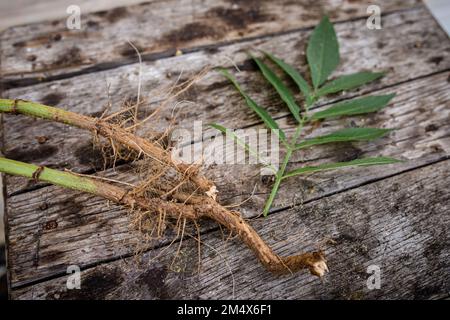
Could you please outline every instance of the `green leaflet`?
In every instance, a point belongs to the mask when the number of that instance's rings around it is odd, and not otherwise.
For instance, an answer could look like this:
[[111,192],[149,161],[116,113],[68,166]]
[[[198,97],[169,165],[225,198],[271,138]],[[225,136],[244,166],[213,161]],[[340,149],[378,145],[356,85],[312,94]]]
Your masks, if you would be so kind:
[[220,72],[227,78],[228,78],[244,98],[248,106],[261,118],[268,128],[273,130],[283,142],[287,142],[286,141],[285,133],[280,129],[278,125],[265,109],[262,108],[243,91],[235,79],[228,71],[224,69],[220,69]]
[[214,128],[226,135],[230,135],[233,139],[247,151],[252,154],[258,158],[259,158],[258,152],[254,150],[231,130],[225,127],[215,123],[213,123],[208,125]]
[[331,81],[322,86],[316,93],[316,97],[320,97],[328,94],[335,93],[340,91],[352,89],[360,86],[364,84],[375,80],[383,76],[385,74],[381,73],[363,72],[351,74],[349,75],[345,75]]
[[326,15],[314,30],[309,40],[307,51],[307,58],[311,73],[314,89],[317,89],[328,77],[335,69],[339,63],[340,59],[339,54],[339,46],[334,28]]
[[226,135],[230,135],[233,139],[238,144],[251,154],[262,163],[267,167],[268,167],[276,173],[276,169],[270,164],[264,163],[264,162],[261,158],[260,154],[257,151],[250,147],[250,145],[246,143],[237,135],[231,130],[223,126],[216,123],[212,123],[208,125],[216,129],[222,133]]
[[305,79],[301,76],[299,72],[290,65],[285,62],[279,58],[267,52],[263,53],[269,58],[283,70],[286,74],[290,76],[292,80],[296,83],[298,87],[304,96],[306,100],[308,105],[312,104],[312,94],[311,89],[309,85]]
[[230,133],[234,133],[232,131],[223,126],[216,123],[212,123],[208,124],[208,125],[216,129],[224,134]]
[[298,175],[323,171],[346,167],[361,166],[381,165],[397,163],[402,161],[392,158],[388,157],[375,157],[373,158],[368,158],[358,159],[351,161],[347,162],[343,162],[331,163],[315,166],[304,167],[296,169],[287,173],[283,177],[283,179],[286,178]]
[[295,150],[302,149],[315,145],[317,145],[338,142],[367,141],[379,138],[392,130],[390,129],[366,128],[347,128],[345,129],[339,130],[327,135],[321,136],[314,138],[308,139],[301,143],[296,145]]
[[381,109],[386,106],[389,102],[395,95],[395,92],[394,94],[375,96],[370,96],[346,101],[333,105],[326,110],[317,112],[312,115],[308,120],[315,120],[350,115],[355,115],[368,113],[377,111]]
[[282,82],[280,78],[265,64],[259,59],[257,57],[251,56],[256,63],[260,69],[264,76],[276,90],[281,98],[287,105],[291,113],[298,122],[300,122],[300,109],[298,105],[297,105],[293,96],[289,90]]

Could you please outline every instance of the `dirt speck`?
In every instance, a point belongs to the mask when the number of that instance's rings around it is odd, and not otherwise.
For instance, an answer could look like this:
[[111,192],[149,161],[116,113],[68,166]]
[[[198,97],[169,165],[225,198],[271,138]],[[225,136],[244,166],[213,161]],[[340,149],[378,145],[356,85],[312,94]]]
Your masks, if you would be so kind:
[[32,162],[49,158],[57,152],[58,148],[54,146],[45,144],[41,144],[34,147],[27,146],[23,147],[16,147],[5,152],[6,157],[14,160],[26,162]]
[[430,124],[426,126],[425,129],[426,132],[434,131],[438,130],[438,129],[437,125],[433,124]]
[[259,5],[255,4],[251,4],[249,5],[239,6],[236,8],[230,8],[218,7],[210,9],[207,13],[207,16],[217,18],[222,20],[229,28],[234,29],[243,29],[247,28],[251,24],[261,22],[270,21],[275,19],[275,17],[269,14],[262,12]]
[[57,34],[53,34],[51,37],[53,41],[60,41],[62,39],[62,35],[59,33],[55,33]]
[[46,136],[37,136],[36,138],[35,136],[36,141],[40,144],[44,144],[45,142],[49,140],[50,139]]
[[320,19],[321,15],[322,14],[318,11],[316,10],[314,11],[304,12],[300,14],[300,19],[303,21],[310,21],[308,20],[316,21]]
[[119,7],[110,11],[107,16],[110,22],[115,22],[127,16],[128,15],[128,11],[126,7]]
[[211,38],[220,37],[223,33],[223,31],[218,29],[213,26],[198,22],[195,22],[187,24],[183,27],[179,29],[171,31],[163,36],[164,41],[177,45],[198,39],[207,38]]
[[52,106],[57,106],[61,101],[61,100],[65,98],[65,94],[56,92],[54,92],[46,95],[41,99],[40,100],[41,103],[45,105]]
[[51,47],[51,43],[60,41],[63,37],[61,33],[50,33],[48,34],[44,34],[34,38],[13,43],[13,47],[17,49],[23,48],[25,47],[29,47],[46,46],[44,47],[49,48]]
[[353,242],[358,241],[358,237],[357,232],[351,225],[343,223],[339,228],[339,233],[338,237],[334,239],[337,243],[344,242]]
[[205,88],[201,88],[202,91],[207,92],[211,92],[225,88],[226,88],[231,84],[227,81],[218,81],[220,82],[215,82],[209,85],[204,87]]
[[157,267],[150,269],[138,277],[137,281],[147,287],[147,288],[151,293],[154,296],[161,299],[170,298],[166,296],[165,283],[165,279],[167,275],[167,269],[163,266]]
[[96,21],[92,20],[88,20],[86,23],[88,28],[95,29],[97,29],[99,27],[99,23]]
[[124,18],[128,15],[128,11],[126,7],[120,7],[107,11],[103,11],[99,12],[95,15],[103,17],[110,23],[115,23]]
[[337,154],[337,162],[345,162],[354,160],[358,158],[363,154],[362,150],[350,144],[346,144],[348,145],[342,145],[342,149],[341,147],[336,154]]
[[430,299],[430,297],[436,294],[443,294],[445,291],[445,289],[440,287],[437,283],[436,285],[422,286],[424,287],[415,288],[414,293],[414,299],[421,300]]
[[36,61],[37,57],[36,55],[31,55],[27,56],[26,60],[30,62],[32,62]]
[[25,47],[26,43],[25,41],[19,41],[14,43],[11,45],[15,48],[21,48]]
[[91,141],[77,148],[74,152],[75,157],[77,158],[80,164],[89,165],[90,165],[96,168],[102,168],[104,165],[104,159],[102,151],[99,147],[93,145]]
[[358,13],[358,9],[354,8],[349,8],[344,11],[347,13],[347,14],[352,16],[357,14]]
[[261,177],[261,183],[266,186],[271,186],[273,183],[275,179],[275,176],[271,175],[264,175],[262,176]]
[[[109,292],[119,286],[123,279],[122,274],[118,268],[113,269],[109,268],[99,268],[84,276],[81,277],[81,290],[70,290],[60,293],[60,299],[79,300],[79,299],[86,300],[101,300],[105,298]],[[47,298],[51,299],[55,292],[48,294]]]
[[51,250],[53,251],[44,252],[40,251],[39,254],[39,263],[44,264],[51,264],[60,259],[64,256],[64,252],[57,250]]
[[102,111],[98,111],[90,113],[89,114],[90,117],[98,118],[102,116],[105,111],[106,110],[100,110]]
[[439,153],[444,152],[443,148],[438,144],[432,144],[431,146],[430,144],[430,149],[432,153]]
[[58,224],[56,220],[51,220],[49,221],[48,221],[44,224],[43,229],[46,230],[52,230],[57,228]]
[[219,49],[216,47],[209,47],[205,49],[205,52],[208,54],[215,54],[219,52]]
[[67,221],[71,222],[73,225],[78,226],[85,224],[86,220],[80,213],[83,209],[83,203],[82,203],[77,199],[78,195],[75,194],[65,199],[59,204],[63,208],[60,212],[60,216],[63,217]]
[[442,62],[444,58],[441,56],[436,56],[434,57],[433,57],[429,59],[428,60],[429,63],[433,63],[437,65],[438,65]]
[[240,32],[244,35],[243,31],[253,24],[260,22],[273,21],[275,17],[261,10],[261,5],[259,1],[245,1],[238,4],[234,3],[231,7],[216,7],[212,8],[205,13],[207,20],[213,21],[213,23],[197,22],[188,23],[180,29],[174,30],[166,34],[162,37],[161,42],[165,42],[174,43],[179,46],[182,43],[204,38],[211,38],[215,39],[223,37],[227,31],[235,30]]
[[80,64],[83,62],[83,57],[81,51],[81,49],[75,46],[64,52],[64,53],[57,57],[53,64],[54,67],[63,67]]
[[258,70],[258,66],[257,65],[254,61],[253,59],[248,59],[243,62],[243,63],[238,65],[239,70],[244,71],[256,71]]
[[[129,44],[127,43],[119,47],[118,48],[117,50],[120,55],[124,57],[130,57],[137,56],[136,50]],[[139,53],[143,54],[144,48],[137,44],[136,41],[131,41],[136,48],[138,49]]]

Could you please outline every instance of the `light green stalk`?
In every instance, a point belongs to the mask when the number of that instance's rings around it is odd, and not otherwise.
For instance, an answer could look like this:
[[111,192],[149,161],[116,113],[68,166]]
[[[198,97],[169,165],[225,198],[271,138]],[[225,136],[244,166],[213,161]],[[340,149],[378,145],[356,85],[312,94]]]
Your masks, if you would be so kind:
[[97,183],[88,178],[75,175],[71,173],[56,170],[44,167],[40,167],[36,165],[30,164],[8,159],[0,156],[0,172],[6,173],[11,175],[22,176],[30,179],[34,179],[46,182],[68,188],[85,192],[97,194],[98,190]]
[[291,139],[289,143],[286,147],[287,150],[280,168],[277,172],[275,176],[275,181],[270,194],[265,204],[263,211],[263,215],[267,216],[268,213],[277,194],[282,180],[283,180],[286,169],[290,159],[292,155],[296,148],[297,141],[301,134],[305,123],[307,119],[307,115],[309,108],[313,101],[305,103],[305,110],[303,116],[302,116],[294,134]]
[[[178,164],[171,159],[169,152],[151,141],[137,136],[126,129],[98,119],[57,108],[19,99],[12,100],[10,99],[0,99],[0,113],[22,114],[63,123],[93,132],[113,141],[125,146],[130,149],[154,159],[161,163],[170,165],[184,175],[191,171],[191,166],[182,163]],[[190,180],[198,186],[199,190],[203,191],[208,195],[210,193],[214,194],[215,187],[213,183],[200,174],[188,175]]]
[[95,124],[95,119],[72,112],[57,108],[33,102],[17,99],[0,99],[0,112],[5,113],[22,114],[39,118],[51,120],[75,126],[86,129],[92,129],[92,125]]
[[96,194],[112,201],[132,207],[140,207],[147,211],[151,210],[157,212],[161,210],[175,218],[181,218],[195,220],[203,216],[213,219],[230,230],[237,230],[245,243],[252,249],[263,264],[271,271],[275,273],[291,273],[307,267],[312,274],[322,277],[328,269],[322,252],[308,252],[300,255],[285,257],[280,257],[264,242],[250,225],[238,215],[233,214],[226,209],[214,210],[212,199],[207,200],[205,204],[198,204],[194,206],[182,203],[167,202],[160,199],[144,199],[134,198],[122,189],[105,183],[94,181],[89,178],[79,176],[69,173],[42,167],[0,157],[0,172],[48,182],[68,188]]

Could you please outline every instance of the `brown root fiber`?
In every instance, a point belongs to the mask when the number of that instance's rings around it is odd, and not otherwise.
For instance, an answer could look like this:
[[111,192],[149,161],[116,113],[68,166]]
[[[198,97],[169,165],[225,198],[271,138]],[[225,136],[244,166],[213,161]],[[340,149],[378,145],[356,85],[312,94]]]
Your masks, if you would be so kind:
[[[253,251],[264,266],[271,272],[280,274],[295,272],[306,267],[314,275],[321,277],[328,271],[324,254],[320,251],[316,252],[310,252],[295,256],[283,257],[278,256],[264,241],[259,235],[237,212],[229,210],[216,201],[214,195],[215,186],[212,182],[200,174],[198,168],[184,164],[176,164],[171,158],[171,153],[158,144],[135,135],[126,129],[105,120],[89,117],[60,109],[22,100],[14,100],[0,99],[0,111],[17,114],[22,114],[51,120],[67,124],[91,131],[95,135],[99,135],[111,142],[112,147],[119,145],[134,152],[152,162],[157,169],[155,173],[136,188],[129,190],[101,181],[90,179],[96,186],[95,191],[88,191],[117,203],[139,211],[161,216],[160,220],[164,224],[165,217],[173,218],[179,221],[191,221],[195,222],[203,218],[211,219],[240,237],[245,244]],[[157,172],[167,175],[172,170],[179,174],[183,178],[166,183],[156,182],[160,178]],[[158,233],[164,227],[158,226]]]
[[176,219],[184,219],[196,221],[202,218],[209,218],[217,222],[231,231],[239,235],[243,241],[256,255],[261,262],[269,271],[279,274],[296,272],[304,268],[308,268],[312,274],[321,277],[328,271],[324,254],[321,251],[286,257],[279,257],[262,239],[259,235],[237,212],[228,210],[219,204],[213,199],[202,196],[195,196],[191,197],[194,204],[185,204],[166,201],[158,198],[149,199],[132,196],[129,192],[118,187],[101,182],[96,182],[99,190],[97,194],[105,198],[120,204],[133,208],[156,213],[163,212],[169,216]]

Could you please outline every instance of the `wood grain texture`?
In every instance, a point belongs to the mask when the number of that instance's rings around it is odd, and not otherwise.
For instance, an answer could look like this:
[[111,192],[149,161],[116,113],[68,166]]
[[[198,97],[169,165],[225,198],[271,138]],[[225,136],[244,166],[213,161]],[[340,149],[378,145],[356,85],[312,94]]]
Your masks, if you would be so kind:
[[[364,27],[365,19],[336,25],[341,44],[342,63],[335,76],[365,70],[387,71],[386,77],[362,88],[358,91],[348,92],[322,101],[320,105],[362,94],[420,77],[450,69],[450,44],[445,34],[425,9],[418,9],[406,13],[392,14],[384,18],[384,32],[369,30]],[[249,60],[245,51],[251,48],[271,51],[306,73],[304,49],[310,31],[298,31],[290,34],[225,46],[215,53],[204,51],[143,64],[142,91],[148,102],[140,107],[144,116],[157,108],[167,88],[174,84],[182,70],[182,79],[197,75],[206,64],[230,66],[230,56],[242,71],[237,77],[250,94],[276,118],[286,117],[288,111]],[[6,115],[5,120],[5,154],[9,157],[55,168],[69,168],[76,171],[84,172],[101,168],[103,163],[97,160],[99,155],[92,147],[90,134],[64,125],[21,117]],[[112,104],[112,111],[119,109],[123,101],[136,99],[138,64],[24,88],[13,89],[5,92],[6,97],[27,99],[57,106],[88,115],[101,115],[108,103],[108,85]],[[205,123],[218,122],[233,129],[257,123],[259,119],[245,106],[242,99],[223,77],[215,72],[211,72],[182,98],[191,102],[177,107],[178,113],[176,126],[180,128],[192,128],[193,120],[200,120]],[[173,119],[172,115],[174,104],[172,103],[161,111],[158,118],[142,126],[141,133],[149,129],[164,130]],[[10,194],[33,186],[33,182],[13,178],[8,190]],[[50,139],[44,144],[40,144],[36,137],[45,136]],[[410,21],[421,21],[411,25]]]
[[[333,21],[343,21],[366,16],[367,3],[363,1],[335,1],[331,0],[311,1],[299,1],[197,0],[157,1],[100,12],[86,14],[82,12],[82,30],[68,30],[65,19],[7,29],[2,36],[3,83],[8,86],[35,82],[75,73],[96,71],[136,61],[135,52],[128,44],[128,40],[132,41],[148,59],[174,55],[176,48],[180,48],[185,51],[197,50],[200,46],[216,46],[221,43],[314,26],[324,13],[329,14]],[[377,1],[381,6],[384,14],[398,10],[406,10],[420,4],[418,0],[400,1]]]
[[[142,107],[142,118],[159,106],[166,90],[179,78],[186,79],[198,73],[206,65],[232,67],[233,63],[239,67],[238,79],[252,96],[272,114],[287,133],[292,133],[294,124],[286,108],[266,84],[244,51],[263,49],[278,55],[307,75],[304,49],[311,30],[325,10],[334,19],[341,46],[342,62],[334,76],[364,70],[385,71],[388,76],[357,91],[332,96],[315,106],[319,111],[333,102],[367,94],[398,93],[387,108],[373,115],[329,121],[312,135],[330,132],[338,128],[357,126],[396,128],[389,136],[372,143],[340,144],[309,149],[293,158],[290,167],[380,155],[393,156],[407,161],[398,165],[343,170],[289,179],[282,187],[269,218],[252,220],[252,224],[279,254],[291,254],[315,248],[321,240],[331,238],[337,242],[335,246],[325,246],[332,271],[324,284],[304,273],[286,277],[275,277],[263,270],[250,251],[237,239],[223,241],[223,235],[212,222],[202,222],[202,272],[197,274],[197,242],[188,237],[184,239],[178,259],[172,260],[180,242],[167,246],[175,237],[173,232],[158,240],[144,245],[144,256],[132,256],[142,237],[131,229],[126,210],[93,196],[8,176],[8,265],[13,298],[17,299],[220,298],[282,299],[319,298],[351,299],[392,298],[438,298],[449,296],[450,284],[447,276],[450,258],[448,238],[450,126],[450,95],[449,90],[450,44],[446,35],[418,1],[383,1],[383,30],[376,31],[365,28],[366,3],[357,1],[338,2],[327,0],[312,3],[287,1],[205,1],[202,7],[195,1],[182,0],[170,11],[170,3],[158,2],[85,16],[88,29],[75,34],[65,31],[63,21],[13,28],[3,34],[2,69],[8,89],[6,97],[34,100],[90,115],[101,115],[108,103],[108,86],[113,110],[118,110],[123,102],[136,100],[138,70],[133,51],[124,43],[130,38],[144,53],[142,81],[146,101]],[[101,170],[98,150],[93,149],[89,133],[58,124],[16,116],[5,116],[3,130],[6,156],[20,160],[83,172]],[[181,98],[193,102],[180,108],[176,126],[190,129],[193,121],[218,122],[232,128],[260,128],[261,124],[223,77],[211,72]],[[222,204],[236,204],[254,195],[239,208],[244,217],[256,218],[270,190],[270,181],[260,177],[257,166],[237,165],[204,167],[205,174],[217,183]],[[66,269],[71,263],[83,267],[82,291],[66,291]],[[134,183],[141,177],[133,174],[133,165],[126,164],[97,174]],[[377,263],[382,269],[382,289],[370,291],[366,288],[366,266]],[[156,120],[143,126],[141,132],[164,129],[172,119],[173,102]],[[46,82],[21,88],[12,87],[33,82],[42,76]],[[180,46],[187,54],[169,58]],[[235,16],[240,11],[247,21]],[[186,232],[195,235],[191,225]],[[192,20],[184,18],[193,11]],[[207,136],[217,133],[207,129]]]
[[[45,21],[45,20],[67,18],[68,14],[65,12],[70,5],[73,5],[73,1],[69,0],[46,0],[37,2],[33,0],[18,0],[13,2],[6,2],[0,3],[0,30],[15,26]],[[150,1],[142,0],[99,0],[95,1],[83,0],[79,0],[76,4],[80,7],[83,14],[90,12],[105,10],[110,10],[114,8]]]
[[[383,155],[397,157],[407,162],[390,166],[342,170],[286,180],[274,204],[274,208],[283,209],[302,202],[306,202],[362,185],[366,183],[443,159],[448,156],[450,149],[450,101],[446,72],[428,78],[409,82],[377,92],[381,94],[397,91],[397,96],[389,107],[377,114],[327,122],[328,126],[314,134],[328,132],[348,125],[397,128],[390,136],[372,143],[340,144],[309,149],[293,157],[289,168],[331,161],[346,161],[361,157]],[[136,232],[131,232],[125,210],[113,205],[105,207],[105,201],[93,196],[50,186],[12,196],[8,200],[9,225],[10,267],[12,286],[20,285],[36,279],[64,272],[67,265],[72,263],[88,266],[97,262],[113,259],[132,254],[140,240]],[[218,184],[220,200],[226,204],[239,203],[255,192],[251,200],[244,204],[240,210],[245,217],[253,217],[259,214],[270,189],[270,183],[260,177],[258,167],[248,165],[222,166],[209,167],[206,173]],[[110,170],[107,175],[122,181],[135,182],[139,177],[128,172],[129,166],[117,167],[117,174]],[[170,242],[175,234],[169,233],[165,239],[149,244],[149,248]],[[292,132],[294,123],[285,119],[283,125],[287,132]],[[215,225],[205,224],[204,230],[211,229]],[[423,105],[436,107],[424,109]]]
[[[155,260],[159,250],[146,253],[138,263],[131,258],[100,265],[82,272],[81,290],[67,290],[65,276],[13,291],[11,296],[15,299],[131,299],[216,298],[259,299],[418,299],[447,297],[450,287],[448,273],[450,253],[448,238],[450,194],[447,187],[450,182],[449,159],[436,164],[428,166],[312,202],[257,221],[253,223],[258,232],[282,254],[292,254],[298,251],[314,248],[319,239],[333,239],[337,244],[325,247],[331,271],[324,283],[304,273],[284,277],[274,276],[267,272],[257,263],[239,240],[223,241],[220,232],[213,232],[203,237],[202,241],[207,244],[202,250],[202,272],[196,273],[196,242],[192,239],[184,241],[179,257],[172,266],[177,272],[169,271],[166,267],[171,261],[178,246],[172,247]],[[366,285],[368,275],[366,271],[369,264],[381,267],[381,289],[369,290]]]

